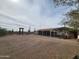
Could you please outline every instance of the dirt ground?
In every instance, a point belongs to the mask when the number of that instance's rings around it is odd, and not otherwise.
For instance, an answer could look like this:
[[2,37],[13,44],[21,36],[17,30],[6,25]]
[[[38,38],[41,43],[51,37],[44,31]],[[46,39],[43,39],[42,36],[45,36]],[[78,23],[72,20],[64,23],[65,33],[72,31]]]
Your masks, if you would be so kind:
[[13,35],[2,37],[0,39],[0,59],[73,59],[74,56],[78,54],[79,56],[79,42],[78,42],[75,40],[66,40],[50,37],[46,37],[35,35],[31,34],[33,35]]

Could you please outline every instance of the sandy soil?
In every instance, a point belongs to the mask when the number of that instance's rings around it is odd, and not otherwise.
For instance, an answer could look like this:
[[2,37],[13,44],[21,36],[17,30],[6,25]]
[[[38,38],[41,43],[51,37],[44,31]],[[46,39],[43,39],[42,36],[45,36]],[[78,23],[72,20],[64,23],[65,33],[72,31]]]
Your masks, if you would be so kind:
[[55,38],[51,37],[53,38],[49,37],[45,37],[36,35],[12,35],[8,36],[2,37],[0,39],[0,59],[73,59],[74,56],[78,54],[79,54],[79,42],[78,42],[75,40],[66,40]]

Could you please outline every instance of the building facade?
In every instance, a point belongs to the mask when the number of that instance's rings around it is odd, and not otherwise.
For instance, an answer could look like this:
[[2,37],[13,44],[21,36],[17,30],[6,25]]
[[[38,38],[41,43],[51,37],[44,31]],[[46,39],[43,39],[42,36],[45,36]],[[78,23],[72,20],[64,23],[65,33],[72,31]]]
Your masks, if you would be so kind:
[[37,34],[40,35],[53,37],[66,38],[66,39],[69,38],[74,38],[74,32],[72,28],[62,27],[58,28],[54,28],[48,29],[41,29],[37,31]]

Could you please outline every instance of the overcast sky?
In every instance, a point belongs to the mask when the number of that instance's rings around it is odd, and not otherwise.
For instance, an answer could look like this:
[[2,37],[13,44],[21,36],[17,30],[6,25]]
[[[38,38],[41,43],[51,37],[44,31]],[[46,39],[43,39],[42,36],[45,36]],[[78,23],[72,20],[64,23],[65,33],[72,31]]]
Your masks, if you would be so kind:
[[59,27],[60,26],[59,23],[62,19],[64,14],[70,10],[70,8],[68,7],[63,7],[65,6],[61,7],[56,7],[56,9],[52,0],[0,0],[0,26],[1,26],[8,29],[13,29],[18,30],[19,27],[24,27],[26,31],[29,27],[30,25],[32,29],[34,28],[38,29],[45,28],[50,28]]

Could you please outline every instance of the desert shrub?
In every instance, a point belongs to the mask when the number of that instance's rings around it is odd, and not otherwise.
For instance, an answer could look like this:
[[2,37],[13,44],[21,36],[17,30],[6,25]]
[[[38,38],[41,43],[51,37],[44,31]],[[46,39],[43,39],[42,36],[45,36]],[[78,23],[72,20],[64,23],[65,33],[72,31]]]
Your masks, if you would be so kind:
[[77,55],[72,59],[79,59],[79,55]]
[[8,34],[7,33],[8,31],[6,29],[2,28],[0,28],[0,36],[4,36]]

